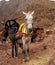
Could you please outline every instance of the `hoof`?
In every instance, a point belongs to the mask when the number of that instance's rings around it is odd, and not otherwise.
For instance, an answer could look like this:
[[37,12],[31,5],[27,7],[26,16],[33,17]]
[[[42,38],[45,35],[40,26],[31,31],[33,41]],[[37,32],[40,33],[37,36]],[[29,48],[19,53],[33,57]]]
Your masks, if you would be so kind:
[[26,57],[26,61],[29,61],[29,57]]
[[23,62],[25,62],[29,61],[29,57],[25,57],[27,58],[23,59]]
[[23,62],[25,62],[25,59],[23,59]]

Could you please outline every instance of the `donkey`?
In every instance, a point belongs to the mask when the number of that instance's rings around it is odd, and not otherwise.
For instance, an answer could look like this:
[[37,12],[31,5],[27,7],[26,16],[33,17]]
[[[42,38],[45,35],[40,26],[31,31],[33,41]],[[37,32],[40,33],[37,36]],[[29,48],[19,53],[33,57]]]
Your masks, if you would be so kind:
[[[34,11],[32,12],[29,11],[28,13],[24,12],[23,13],[26,17],[26,22],[24,24],[24,29],[22,25],[23,30],[22,34],[23,32],[22,41],[23,45],[22,50],[22,52],[24,56],[23,55],[24,59],[28,60],[29,59],[28,54],[29,56],[29,50],[31,41],[31,37],[33,26],[33,17]],[[20,27],[19,30],[20,32]]]
[[3,37],[2,41],[5,41],[5,43],[8,36],[12,43],[12,56],[14,59],[14,49],[15,51],[15,55],[17,58],[18,54],[18,47],[17,42],[18,44],[17,40],[21,37],[16,37],[16,34],[19,28],[19,23],[18,23],[14,20],[9,20],[5,22],[4,25],[4,29],[2,34],[4,38]]

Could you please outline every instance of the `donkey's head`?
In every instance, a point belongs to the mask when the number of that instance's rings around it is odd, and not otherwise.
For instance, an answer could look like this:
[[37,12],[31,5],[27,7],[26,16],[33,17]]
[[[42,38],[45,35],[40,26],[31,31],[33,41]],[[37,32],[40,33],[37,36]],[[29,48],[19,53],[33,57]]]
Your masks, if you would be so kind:
[[26,17],[27,22],[26,20],[27,27],[28,29],[32,29],[33,25],[32,27],[33,21],[33,17],[34,11],[32,12],[29,11],[28,13],[24,12],[23,13]]

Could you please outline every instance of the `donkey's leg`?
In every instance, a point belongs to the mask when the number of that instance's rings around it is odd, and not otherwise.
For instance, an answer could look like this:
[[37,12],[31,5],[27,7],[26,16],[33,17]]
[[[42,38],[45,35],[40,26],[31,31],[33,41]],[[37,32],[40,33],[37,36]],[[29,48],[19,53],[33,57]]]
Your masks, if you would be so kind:
[[30,47],[31,39],[30,37],[26,37],[25,40],[25,44],[26,42],[24,49],[25,47],[25,61],[29,61],[29,51]]
[[12,42],[12,56],[14,59],[14,44]]
[[15,43],[15,55],[17,58],[18,54],[18,45],[19,44]]
[[27,55],[27,53],[26,42],[25,36],[22,37],[23,47],[22,52],[24,56],[24,59]]
[[31,41],[31,37],[28,37],[27,40],[28,40],[27,47],[27,53],[29,56],[30,45]]

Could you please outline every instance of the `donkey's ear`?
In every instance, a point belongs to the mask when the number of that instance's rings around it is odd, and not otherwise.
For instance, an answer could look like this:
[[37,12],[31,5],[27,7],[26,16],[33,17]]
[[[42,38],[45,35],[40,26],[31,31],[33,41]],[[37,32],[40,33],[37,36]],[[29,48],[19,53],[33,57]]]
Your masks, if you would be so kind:
[[31,14],[32,16],[34,14],[34,10]]
[[27,13],[30,14],[32,12],[30,11]]
[[28,14],[23,11],[21,12],[25,15],[26,15]]

